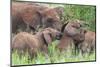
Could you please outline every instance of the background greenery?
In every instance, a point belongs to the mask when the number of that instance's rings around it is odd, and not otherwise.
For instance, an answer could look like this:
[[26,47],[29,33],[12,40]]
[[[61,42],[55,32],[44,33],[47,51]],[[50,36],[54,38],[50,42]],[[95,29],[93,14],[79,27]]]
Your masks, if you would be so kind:
[[86,6],[78,5],[68,5],[66,6],[65,4],[64,8],[65,12],[64,14],[66,18],[67,16],[67,19],[78,19],[84,21],[89,24],[89,28],[88,29],[92,31],[95,31],[96,21],[96,10],[95,6],[90,6],[86,5],[88,6],[84,5]]
[[[55,41],[51,44],[53,45],[48,47],[48,52],[49,52],[48,56],[44,56],[43,54],[39,52],[37,56],[38,57],[33,58],[32,61],[29,61],[28,58],[28,54],[22,56],[22,58],[20,58],[18,54],[16,52],[12,53],[12,65],[21,65],[34,64],[38,64],[53,63],[67,62],[71,62],[86,61],[91,61],[96,60],[95,57],[95,52],[89,56],[88,54],[85,54],[85,56],[82,56],[80,52],[78,55],[74,56],[76,55],[74,55],[70,52],[60,53],[58,49],[54,47],[57,45],[58,41]],[[87,5],[88,6],[84,5],[85,6],[81,5],[60,5],[60,6],[64,7],[64,11],[63,20],[66,21],[72,19],[70,20],[75,19],[81,20],[89,24],[90,25],[86,28],[92,31],[95,31],[96,21],[96,8],[95,6],[91,6]],[[49,4],[50,8],[51,7],[59,6],[58,4]]]

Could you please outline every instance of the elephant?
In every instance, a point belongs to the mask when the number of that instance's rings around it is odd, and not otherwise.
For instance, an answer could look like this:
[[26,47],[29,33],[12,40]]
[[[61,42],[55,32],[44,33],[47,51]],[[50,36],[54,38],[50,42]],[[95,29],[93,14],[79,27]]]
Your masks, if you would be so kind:
[[11,9],[12,7],[11,12],[12,27],[12,32],[15,33],[16,33],[16,32],[19,28],[23,31],[27,31],[30,32],[30,30],[34,31],[32,32],[37,31],[41,28],[44,28],[42,29],[49,27],[51,27],[55,29],[60,30],[62,25],[61,21],[60,20],[60,16],[62,13],[61,8],[55,7],[47,7],[42,5],[34,4],[36,3],[22,2],[12,2],[12,4]]

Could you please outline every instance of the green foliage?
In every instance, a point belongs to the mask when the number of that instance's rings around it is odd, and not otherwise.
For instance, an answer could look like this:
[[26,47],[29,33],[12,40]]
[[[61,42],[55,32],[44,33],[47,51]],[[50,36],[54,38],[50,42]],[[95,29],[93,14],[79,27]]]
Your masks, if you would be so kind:
[[96,7],[95,6],[83,5],[85,6],[81,5],[64,5],[64,16],[65,20],[69,20],[69,19],[73,20],[71,19],[76,19],[84,21],[89,24],[89,25],[88,29],[94,31],[95,31],[95,29],[96,23],[95,25],[96,21],[95,23],[96,19]]

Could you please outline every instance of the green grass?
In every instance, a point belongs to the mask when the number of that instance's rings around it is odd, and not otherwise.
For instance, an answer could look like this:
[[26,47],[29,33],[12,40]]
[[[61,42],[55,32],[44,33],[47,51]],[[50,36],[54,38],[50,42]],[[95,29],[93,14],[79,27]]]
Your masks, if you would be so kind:
[[76,19],[81,20],[87,23],[88,25],[89,23],[89,25],[88,29],[92,31],[96,31],[95,30],[96,23],[95,25],[96,21],[95,23],[96,19],[96,7],[94,6],[90,6],[86,5],[82,6],[84,5],[64,5],[64,13],[65,21],[70,19],[73,20],[71,19]]
[[23,65],[36,64],[40,64],[53,63],[69,62],[73,62],[86,61],[91,61],[95,60],[95,53],[91,54],[90,56],[87,54],[86,53],[83,57],[80,53],[78,55],[74,55],[70,52],[62,52],[64,53],[59,52],[59,51],[56,47],[56,46],[58,42],[56,41],[54,41],[48,48],[48,55],[44,55],[43,53],[39,52],[36,57],[35,56],[32,60],[28,60],[28,56],[27,52],[26,55],[22,55],[20,59],[19,54],[18,56],[17,52],[12,53],[12,65]]

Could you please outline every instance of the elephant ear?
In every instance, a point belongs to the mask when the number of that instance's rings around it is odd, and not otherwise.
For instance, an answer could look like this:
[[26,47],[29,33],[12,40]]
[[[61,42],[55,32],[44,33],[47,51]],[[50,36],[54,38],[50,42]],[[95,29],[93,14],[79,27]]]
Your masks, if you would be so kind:
[[61,31],[63,33],[65,28],[69,22],[66,23],[62,26]]
[[43,38],[47,46],[50,44],[51,44],[52,40],[51,34],[47,32],[43,32]]
[[39,23],[41,19],[40,12],[36,9],[33,7],[35,9],[32,9],[32,7],[29,7],[25,9],[21,12],[21,16],[24,22],[29,25],[33,26],[34,25],[38,25],[38,23]]
[[64,8],[59,6],[60,7],[56,7],[54,8],[58,14],[58,15],[62,16],[64,11]]

